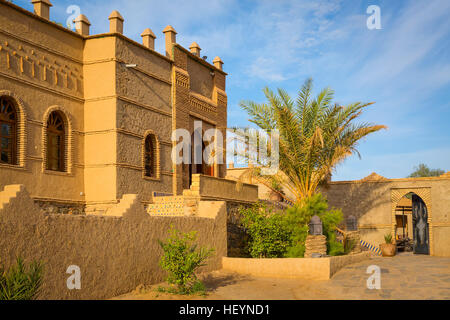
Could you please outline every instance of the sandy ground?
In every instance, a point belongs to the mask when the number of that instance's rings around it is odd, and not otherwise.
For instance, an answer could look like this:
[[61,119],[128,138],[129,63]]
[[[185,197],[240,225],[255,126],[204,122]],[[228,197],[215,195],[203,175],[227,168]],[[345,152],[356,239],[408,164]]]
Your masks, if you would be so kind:
[[[419,299],[450,300],[450,258],[442,258],[408,254],[389,258],[379,257],[348,266],[340,270],[329,281],[321,281],[290,279],[256,278],[251,276],[235,274],[221,270],[206,274],[201,276],[207,288],[207,296],[183,296],[157,292],[158,285],[139,290],[114,298],[122,300],[328,300],[341,299],[350,300],[361,299],[366,300],[401,299],[412,300]],[[367,288],[367,280],[369,276],[366,269],[371,265],[378,265],[381,270],[381,286],[380,290]]]

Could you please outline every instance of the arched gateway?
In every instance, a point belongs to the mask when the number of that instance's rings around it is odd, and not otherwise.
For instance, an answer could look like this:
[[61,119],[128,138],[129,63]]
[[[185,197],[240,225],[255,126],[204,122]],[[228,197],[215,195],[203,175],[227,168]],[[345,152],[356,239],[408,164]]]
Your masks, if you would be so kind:
[[413,252],[416,254],[433,254],[432,249],[432,229],[430,224],[431,220],[431,205],[430,188],[419,188],[415,189],[391,189],[392,217],[392,234],[396,236],[397,230],[397,207],[401,199],[405,196],[410,195],[411,203],[411,235],[413,242]]

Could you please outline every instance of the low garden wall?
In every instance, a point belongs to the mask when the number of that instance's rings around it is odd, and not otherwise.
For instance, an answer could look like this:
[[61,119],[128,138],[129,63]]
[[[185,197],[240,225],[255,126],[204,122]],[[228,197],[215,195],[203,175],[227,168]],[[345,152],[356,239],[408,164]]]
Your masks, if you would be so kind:
[[[54,215],[44,214],[31,198],[22,185],[6,186],[4,191],[0,193],[0,264],[7,268],[14,263],[17,256],[22,256],[27,263],[36,260],[44,262],[44,272],[42,290],[38,298],[43,299],[99,299],[108,298],[129,292],[141,284],[152,284],[162,282],[167,274],[158,265],[162,252],[157,239],[166,239],[171,226],[183,232],[198,231],[197,243],[201,246],[215,249],[215,255],[201,271],[210,271],[222,268],[222,257],[227,254],[226,219],[226,203],[219,201],[201,201],[196,217],[151,217],[145,211],[141,201],[136,195],[125,195],[121,202],[109,212],[109,216]],[[81,271],[81,289],[68,290],[67,280],[71,275],[66,273],[68,266],[77,265]]]
[[280,258],[266,259],[244,258],[236,258],[224,257],[222,261],[223,269],[226,270],[257,277],[280,278],[302,279],[313,280],[328,280],[339,270],[344,266],[362,261],[370,258],[370,254],[366,252],[351,255],[317,258]]

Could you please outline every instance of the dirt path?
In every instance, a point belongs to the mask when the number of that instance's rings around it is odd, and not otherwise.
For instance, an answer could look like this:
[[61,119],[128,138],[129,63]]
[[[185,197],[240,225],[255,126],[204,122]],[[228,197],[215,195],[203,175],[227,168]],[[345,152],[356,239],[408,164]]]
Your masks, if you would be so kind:
[[[391,258],[375,258],[345,267],[335,274],[330,281],[321,281],[286,279],[258,278],[230,273],[220,270],[205,275],[204,280],[208,290],[207,296],[180,296],[160,293],[156,292],[156,285],[143,292],[133,292],[114,299],[157,300],[284,300],[312,300],[321,299],[325,300],[340,299],[405,299],[409,300],[420,299],[439,299],[450,300],[450,258],[443,258],[415,255],[404,255]],[[369,265],[378,265],[381,270],[381,290],[367,288],[367,280],[370,274],[365,273]]]

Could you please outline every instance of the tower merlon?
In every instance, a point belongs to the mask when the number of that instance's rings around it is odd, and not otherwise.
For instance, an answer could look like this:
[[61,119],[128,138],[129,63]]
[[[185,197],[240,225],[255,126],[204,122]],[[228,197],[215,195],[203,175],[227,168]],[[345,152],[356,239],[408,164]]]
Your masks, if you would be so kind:
[[172,52],[173,43],[174,45],[176,42],[176,35],[177,33],[174,28],[170,25],[168,25],[163,31],[164,35],[165,33],[165,38],[166,56],[172,59],[173,59]]
[[48,0],[32,0],[31,2],[34,6],[34,13],[39,16],[45,19],[49,20],[50,12],[50,7],[53,6],[51,2]]
[[146,28],[141,35],[143,43],[144,46],[150,49],[154,50],[155,41],[156,37],[155,35],[150,28]]
[[120,13],[116,10],[114,10],[110,15],[108,19],[109,19],[110,23],[110,33],[116,33],[123,34],[124,19]]
[[222,67],[224,63],[221,59],[221,58],[217,56],[213,61],[214,66],[218,69],[221,70],[223,70],[223,67]]
[[74,20],[75,24],[75,28],[77,33],[84,36],[88,36],[90,32],[90,26],[91,24],[87,17],[83,14],[81,14]]
[[189,48],[191,52],[192,53],[197,56],[200,57],[200,53],[201,49],[199,45],[195,42],[193,42],[190,46]]

